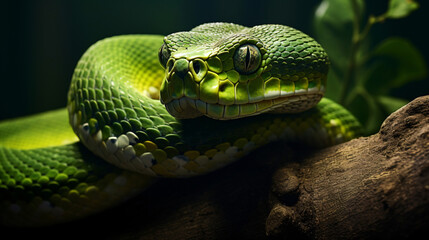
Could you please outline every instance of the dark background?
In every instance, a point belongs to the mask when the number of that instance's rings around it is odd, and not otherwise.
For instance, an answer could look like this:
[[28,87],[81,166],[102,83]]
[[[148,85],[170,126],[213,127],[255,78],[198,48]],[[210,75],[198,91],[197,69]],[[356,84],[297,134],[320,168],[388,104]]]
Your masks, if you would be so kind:
[[[114,35],[135,33],[164,35],[174,32],[188,30],[202,23],[218,21],[232,22],[248,26],[270,23],[284,24],[297,28],[314,37],[312,26],[313,14],[320,0],[293,1],[289,0],[240,1],[224,0],[210,1],[196,0],[192,1],[164,0],[139,1],[81,0],[68,1],[64,0],[45,0],[35,1],[11,0],[2,2],[0,13],[1,34],[0,43],[1,48],[0,103],[0,120],[39,112],[66,106],[67,90],[75,65],[80,57],[89,46],[98,40]],[[422,53],[427,63],[429,50],[426,36],[428,5],[427,1],[420,1],[420,9],[404,19],[390,20],[373,28],[373,42],[376,43],[388,36],[402,36],[412,41]],[[429,93],[429,80],[425,80],[407,85],[402,89],[395,91],[398,96],[411,100],[415,97]],[[386,11],[388,0],[384,1],[366,1],[368,12],[378,15]]]

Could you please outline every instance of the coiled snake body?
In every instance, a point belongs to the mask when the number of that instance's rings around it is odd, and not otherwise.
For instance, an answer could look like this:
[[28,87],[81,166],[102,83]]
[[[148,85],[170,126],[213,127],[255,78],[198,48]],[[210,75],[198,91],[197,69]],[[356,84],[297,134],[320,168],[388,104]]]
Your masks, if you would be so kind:
[[[321,99],[325,90],[329,61],[322,47],[310,37],[295,29],[279,25],[263,25],[250,28],[228,23],[202,24],[188,32],[175,33],[165,37],[149,35],[131,35],[108,38],[91,46],[78,63],[69,90],[67,111],[63,109],[0,123],[0,210],[2,223],[9,225],[43,225],[72,220],[104,209],[120,202],[150,185],[154,176],[186,177],[210,172],[246,155],[254,149],[279,139],[300,142],[314,146],[327,146],[346,141],[359,135],[359,122],[342,107],[327,99]],[[73,133],[67,125],[67,118]]]

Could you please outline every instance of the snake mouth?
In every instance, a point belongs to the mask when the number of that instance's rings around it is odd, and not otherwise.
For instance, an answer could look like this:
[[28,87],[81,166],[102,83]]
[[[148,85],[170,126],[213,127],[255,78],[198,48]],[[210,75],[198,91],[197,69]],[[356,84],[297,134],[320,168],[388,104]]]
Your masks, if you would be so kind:
[[[192,51],[188,50],[184,52],[177,51],[165,64],[165,77],[160,88],[160,101],[171,115],[180,119],[194,118],[204,115],[210,118],[222,120],[236,119],[260,114],[266,112],[295,113],[304,111],[316,105],[321,99],[325,91],[327,70],[323,68],[325,63],[322,58],[322,68],[312,61],[311,70],[302,70],[308,68],[307,64],[303,67],[301,61],[285,63],[282,71],[262,60],[256,71],[243,73],[243,69],[239,70],[236,65],[241,66],[242,61],[237,63],[236,58],[219,57],[215,54],[211,56],[201,56],[200,52]],[[245,62],[250,51],[246,44]],[[245,65],[246,69],[251,67]]]
[[298,93],[287,96],[283,96],[273,99],[269,99],[251,103],[226,105],[215,103],[207,103],[198,99],[193,99],[186,97],[175,99],[165,104],[167,110],[170,114],[179,119],[194,118],[204,115],[210,118],[221,120],[229,120],[252,116],[267,112],[278,113],[296,113],[305,111],[315,106],[320,101],[324,94],[323,91],[317,91],[310,93]]
[[227,78],[220,81],[217,73],[210,71],[206,71],[204,77],[198,82],[188,70],[186,63],[181,74],[169,70],[161,86],[160,93],[160,100],[170,114],[179,119],[186,119],[199,117],[203,115],[213,119],[222,120],[236,119],[256,115],[267,112],[280,113],[298,113],[309,109],[313,107],[320,101],[324,94],[326,81],[326,75],[320,74],[309,79],[305,77],[301,78],[294,76],[296,80],[286,80],[283,82],[277,78],[271,78],[264,82],[261,76],[254,76],[254,78],[245,82],[238,82],[234,84]]

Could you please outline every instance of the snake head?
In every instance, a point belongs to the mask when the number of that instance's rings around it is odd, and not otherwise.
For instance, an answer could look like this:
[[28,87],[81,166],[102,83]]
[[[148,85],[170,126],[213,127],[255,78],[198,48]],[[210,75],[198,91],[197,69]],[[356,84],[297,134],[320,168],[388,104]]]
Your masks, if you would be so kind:
[[304,111],[316,105],[324,95],[329,62],[326,52],[315,40],[301,32],[290,27],[279,25],[262,25],[249,28],[231,23],[210,23],[201,25],[188,32],[180,32],[166,36],[159,52],[159,59],[165,70],[165,77],[161,87],[160,94],[161,100],[170,114],[177,118],[192,118],[204,115],[211,118],[224,120],[233,119],[255,115],[265,112],[280,112],[284,113]]

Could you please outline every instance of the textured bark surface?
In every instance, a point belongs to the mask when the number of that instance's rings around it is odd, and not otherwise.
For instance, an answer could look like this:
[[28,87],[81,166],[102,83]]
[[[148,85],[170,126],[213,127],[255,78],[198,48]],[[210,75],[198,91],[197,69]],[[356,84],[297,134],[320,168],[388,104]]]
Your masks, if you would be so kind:
[[429,96],[416,99],[387,118],[378,133],[369,137],[361,138],[317,152],[299,164],[289,164],[275,173],[273,179],[273,192],[275,196],[273,207],[267,220],[267,232],[269,236],[287,237],[293,232],[303,237],[320,239],[369,238],[387,238],[416,236],[417,232],[424,232],[429,225]]
[[[242,160],[214,173],[201,177],[179,180],[163,180],[158,182],[146,192],[122,205],[87,219],[51,227],[34,229],[1,229],[4,235],[11,233],[16,237],[29,234],[33,237],[54,238],[136,239],[237,239],[296,238],[332,239],[341,238],[367,238],[415,237],[422,233],[427,234],[429,227],[429,95],[415,100],[393,114],[385,121],[379,133],[369,137],[364,137],[323,150],[310,152],[303,146],[287,146],[281,142],[260,150]],[[309,154],[305,156],[295,154],[299,152]]]

